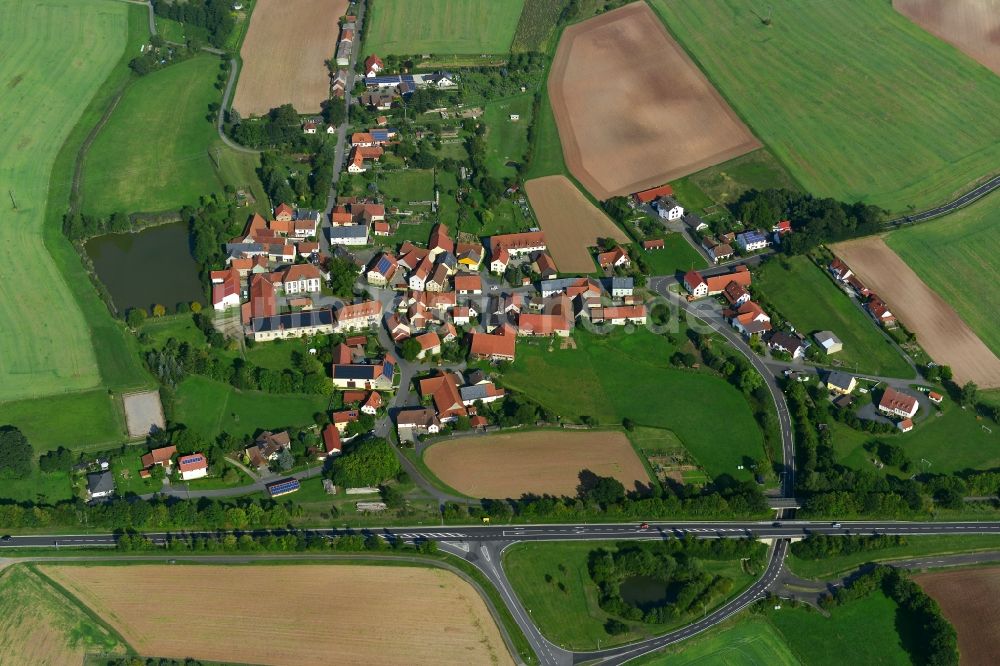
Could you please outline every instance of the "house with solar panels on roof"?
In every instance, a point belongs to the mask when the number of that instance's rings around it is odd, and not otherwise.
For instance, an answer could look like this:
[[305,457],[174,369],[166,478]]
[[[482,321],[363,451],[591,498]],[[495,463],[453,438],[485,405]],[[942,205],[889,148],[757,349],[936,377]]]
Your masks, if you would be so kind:
[[177,468],[181,479],[186,481],[205,477],[208,473],[208,464],[207,457],[202,453],[194,453],[178,457],[177,462]]
[[331,377],[334,388],[342,390],[359,389],[380,391],[391,390],[394,386],[394,377],[396,362],[392,356],[387,354],[382,360],[373,360],[367,359],[359,363],[336,363],[332,365]]

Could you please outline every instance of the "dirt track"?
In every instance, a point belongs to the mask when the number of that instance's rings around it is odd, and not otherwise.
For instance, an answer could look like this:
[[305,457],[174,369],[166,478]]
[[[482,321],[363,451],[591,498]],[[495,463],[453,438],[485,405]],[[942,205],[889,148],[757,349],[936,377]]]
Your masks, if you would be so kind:
[[914,579],[926,592],[938,602],[946,619],[953,624],[957,632],[962,666],[991,666],[1000,663],[1000,575],[1000,567],[970,570],[946,571],[915,575]]
[[[233,106],[242,116],[261,115],[276,107],[290,102],[300,114],[320,112],[320,103],[329,98],[330,80],[325,61],[335,55],[339,31],[338,20],[346,11],[348,0],[258,0],[240,54],[244,63],[236,89]],[[354,45],[359,46],[357,36]]]
[[568,169],[592,194],[602,200],[664,183],[753,150],[761,145],[666,30],[655,13],[644,3],[634,3],[567,28],[560,41],[548,81],[548,88]]
[[1000,0],[893,0],[893,8],[932,34],[952,44],[1000,76]]
[[469,496],[492,498],[520,497],[524,493],[552,494],[575,496],[581,470],[588,469],[598,475],[615,477],[625,485],[626,490],[634,490],[637,484],[648,485],[649,480],[644,467],[623,432],[559,431],[548,430],[513,434],[504,434],[459,438],[434,444],[424,453],[424,462],[446,484]]
[[595,264],[588,248],[596,245],[599,237],[611,237],[622,243],[628,243],[629,239],[623,231],[600,210],[590,203],[568,178],[558,175],[531,180],[525,183],[525,189],[532,207],[545,234],[549,250],[560,272],[589,273],[595,271]]
[[420,567],[329,565],[235,566],[211,565],[45,566],[45,571],[122,634],[139,653],[178,658],[275,665],[320,664],[508,664],[513,663],[497,627],[481,597],[469,584],[447,571]]
[[973,381],[981,388],[1000,388],[1000,360],[965,323],[948,303],[936,293],[897,255],[877,236],[832,245],[833,252],[845,261],[867,287],[880,295],[888,304],[894,315],[917,336],[917,341],[936,362],[950,366],[958,383]]

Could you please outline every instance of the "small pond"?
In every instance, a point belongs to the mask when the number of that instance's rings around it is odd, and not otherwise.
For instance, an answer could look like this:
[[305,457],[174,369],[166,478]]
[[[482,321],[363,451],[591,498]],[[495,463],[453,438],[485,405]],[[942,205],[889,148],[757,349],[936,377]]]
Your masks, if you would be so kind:
[[661,579],[647,576],[636,576],[623,580],[619,589],[620,595],[625,602],[644,610],[663,605],[672,600],[671,584]]
[[171,313],[179,302],[204,301],[204,296],[198,276],[198,267],[191,254],[187,226],[183,221],[149,228],[138,233],[112,234],[97,237],[86,242],[86,251],[92,262],[99,278],[107,288],[116,307],[122,311],[135,307],[144,308],[149,312],[154,304],[162,304]]

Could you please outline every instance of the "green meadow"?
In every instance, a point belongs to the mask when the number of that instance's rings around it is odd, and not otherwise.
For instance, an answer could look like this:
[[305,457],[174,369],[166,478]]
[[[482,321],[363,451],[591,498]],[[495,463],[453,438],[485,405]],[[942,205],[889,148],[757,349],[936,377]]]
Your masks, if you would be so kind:
[[363,54],[375,53],[383,57],[388,54],[404,55],[427,54],[487,54],[504,53],[509,51],[525,0],[420,0],[377,0],[369,4]]

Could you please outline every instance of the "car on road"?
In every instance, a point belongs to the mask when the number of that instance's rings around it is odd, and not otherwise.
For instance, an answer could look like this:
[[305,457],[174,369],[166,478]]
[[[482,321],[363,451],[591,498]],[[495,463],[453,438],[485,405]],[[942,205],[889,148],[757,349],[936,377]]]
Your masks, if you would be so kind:
[[842,524],[838,522],[836,522],[832,524],[833,529],[834,528],[841,528],[842,526]]
[[640,529],[648,529],[649,527],[649,526],[648,522],[644,522],[640,524]]
[[776,521],[772,523],[773,528],[774,527],[781,527],[782,525],[783,524],[779,521]]
[[10,535],[5,535],[1,537],[0,536],[0,541],[4,542],[8,542],[12,541],[12,536]]

